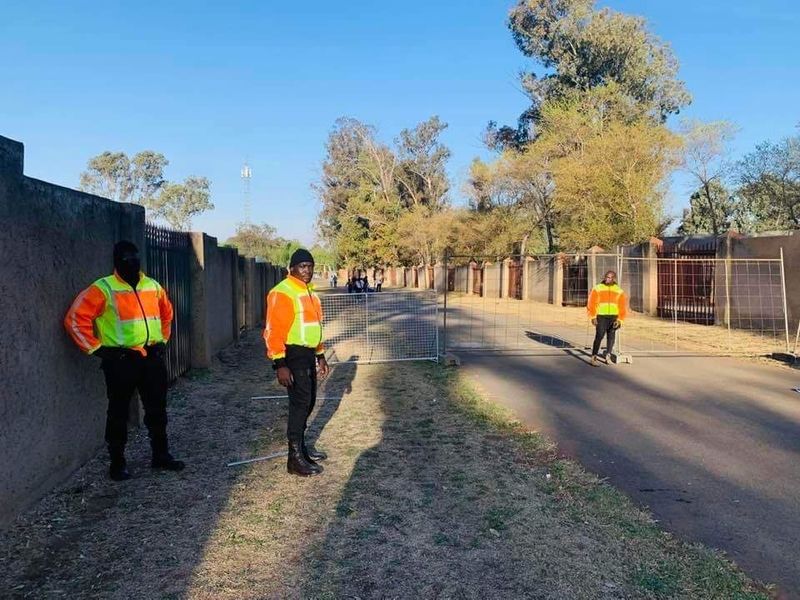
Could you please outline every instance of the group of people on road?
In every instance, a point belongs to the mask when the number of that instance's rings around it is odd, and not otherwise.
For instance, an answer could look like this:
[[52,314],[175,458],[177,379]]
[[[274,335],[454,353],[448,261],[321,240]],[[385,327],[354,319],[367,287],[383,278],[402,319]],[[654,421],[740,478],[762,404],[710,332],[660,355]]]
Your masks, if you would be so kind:
[[[173,308],[166,291],[159,283],[142,272],[138,248],[130,241],[120,241],[113,248],[114,271],[111,275],[98,279],[78,295],[65,315],[64,326],[76,345],[85,353],[99,358],[105,378],[108,402],[105,435],[110,461],[109,476],[117,482],[131,478],[125,458],[129,406],[134,391],[138,390],[143,404],[152,453],[151,468],[175,471],[183,470],[186,464],[170,455],[167,433],[166,399],[168,380],[165,358],[173,317]],[[265,328],[263,334],[267,357],[271,361],[278,382],[287,389],[289,401],[287,429],[288,456],[287,471],[293,475],[310,476],[324,471],[319,463],[327,457],[306,439],[307,422],[316,402],[317,383],[331,372],[324,353],[322,304],[313,287],[314,258],[306,249],[298,249],[291,257],[288,276],[268,292]],[[590,363],[599,367],[598,355],[602,341],[606,337],[606,363],[613,355],[616,333],[627,317],[626,298],[614,271],[608,271],[601,282],[594,286],[588,298],[587,311],[596,331]],[[364,276],[348,279],[348,292],[366,292],[369,288],[368,278]],[[376,277],[376,291],[380,291],[383,281],[382,274]]]
[[367,275],[359,276],[355,276],[348,278],[346,286],[348,293],[366,293],[371,291],[382,292],[383,276],[380,272],[375,278],[375,284],[374,288],[370,288],[368,276]]

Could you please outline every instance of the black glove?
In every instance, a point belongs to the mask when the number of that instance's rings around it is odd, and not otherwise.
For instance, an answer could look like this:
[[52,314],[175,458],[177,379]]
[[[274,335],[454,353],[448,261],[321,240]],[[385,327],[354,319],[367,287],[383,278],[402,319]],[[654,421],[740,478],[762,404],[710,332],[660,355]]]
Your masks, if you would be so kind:
[[622,321],[616,319],[612,325],[612,328],[615,330],[619,329],[622,325]]
[[151,355],[155,357],[163,357],[165,353],[166,349],[166,344],[162,342],[163,343],[158,343],[147,347],[147,351],[148,355]]

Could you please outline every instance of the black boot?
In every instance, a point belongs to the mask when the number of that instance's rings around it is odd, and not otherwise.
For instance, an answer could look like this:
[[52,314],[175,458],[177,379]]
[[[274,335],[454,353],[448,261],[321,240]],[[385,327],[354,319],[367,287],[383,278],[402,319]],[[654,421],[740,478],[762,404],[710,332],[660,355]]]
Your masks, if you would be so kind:
[[152,455],[151,468],[156,469],[160,469],[172,471],[182,471],[185,467],[185,462],[176,459],[168,452],[168,443],[165,437],[151,440]]
[[113,448],[109,447],[110,463],[109,475],[112,480],[117,481],[122,481],[130,479],[131,475],[127,468],[126,461],[124,455],[124,449],[120,448]]
[[319,461],[327,459],[328,457],[326,453],[315,448],[314,443],[308,444],[304,443],[303,447],[305,456],[308,461],[315,464]]
[[176,459],[168,452],[157,455],[153,455],[151,463],[151,467],[154,469],[160,469],[172,471],[182,471],[185,467],[185,462]]
[[322,467],[310,462],[305,458],[303,450],[303,443],[289,442],[288,447],[287,472],[296,475],[305,477],[308,476],[316,475],[322,472]]

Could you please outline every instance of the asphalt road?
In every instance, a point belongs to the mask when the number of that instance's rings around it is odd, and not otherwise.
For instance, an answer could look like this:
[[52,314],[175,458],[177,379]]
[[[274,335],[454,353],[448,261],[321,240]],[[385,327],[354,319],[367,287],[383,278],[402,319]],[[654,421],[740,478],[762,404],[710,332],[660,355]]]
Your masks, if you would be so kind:
[[753,577],[778,584],[787,597],[800,599],[800,394],[791,388],[800,386],[800,371],[733,358],[664,357],[636,358],[633,364],[592,368],[580,350],[549,349],[548,355],[516,356],[468,352],[459,354],[464,369],[492,399],[514,410],[522,422],[556,440],[562,453],[580,462],[590,471],[607,478],[639,504],[648,506],[664,528],[684,538],[724,550]]

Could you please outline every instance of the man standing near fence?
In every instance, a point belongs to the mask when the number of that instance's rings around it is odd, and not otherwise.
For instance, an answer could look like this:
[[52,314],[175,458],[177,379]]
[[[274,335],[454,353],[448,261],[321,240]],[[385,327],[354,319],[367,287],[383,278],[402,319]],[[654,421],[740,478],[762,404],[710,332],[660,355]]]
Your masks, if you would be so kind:
[[321,302],[310,283],[313,276],[314,264],[313,256],[306,249],[297,249],[290,259],[290,274],[269,292],[267,299],[267,315],[264,336],[268,358],[272,361],[279,383],[287,388],[289,397],[289,411],[287,427],[288,450],[287,473],[303,476],[320,474],[324,470],[318,462],[328,457],[305,442],[305,433],[308,419],[315,405],[317,388],[317,373],[322,380],[329,374],[329,367],[324,356]]
[[172,457],[168,450],[166,400],[168,378],[164,357],[165,346],[170,336],[173,309],[166,292],[159,283],[141,273],[138,249],[131,241],[119,241],[113,249],[114,273],[98,280],[78,295],[66,315],[64,322],[67,331],[79,348],[87,354],[99,357],[106,380],[108,403],[105,438],[110,456],[110,477],[117,482],[131,478],[124,455],[130,402],[134,390],[138,389],[145,412],[144,421],[148,429],[152,451],[152,468],[179,471],[186,465]]
[[607,337],[606,350],[606,362],[610,364],[611,356],[613,352],[617,330],[621,327],[627,314],[625,293],[617,283],[617,276],[615,271],[606,271],[602,282],[595,285],[590,294],[587,306],[588,313],[592,323],[597,328],[592,349],[591,362],[592,366],[599,366],[597,357],[603,337]]

